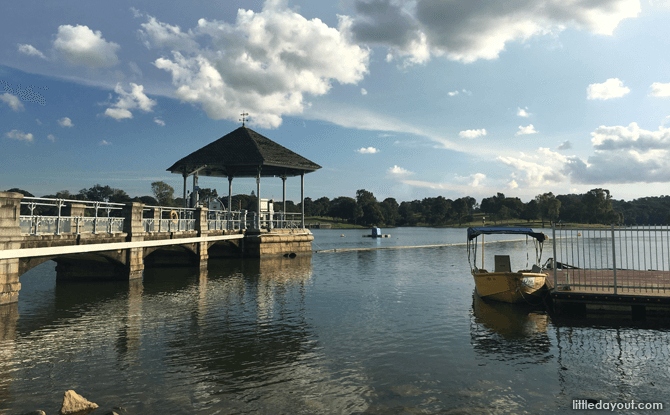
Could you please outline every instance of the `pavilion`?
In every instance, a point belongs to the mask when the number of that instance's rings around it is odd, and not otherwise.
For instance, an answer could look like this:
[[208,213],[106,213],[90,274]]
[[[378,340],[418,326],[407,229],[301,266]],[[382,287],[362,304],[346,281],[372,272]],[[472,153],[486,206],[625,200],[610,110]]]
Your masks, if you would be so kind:
[[287,177],[301,176],[301,227],[304,228],[304,175],[322,168],[319,165],[278,144],[258,133],[248,128],[243,126],[181,159],[166,170],[176,174],[182,174],[184,181],[183,195],[186,208],[186,193],[187,177],[193,175],[193,192],[197,190],[197,176],[227,177],[229,186],[228,209],[231,210],[232,196],[232,184],[233,178],[255,177],[257,185],[257,212],[255,224],[256,229],[260,229],[261,205],[261,194],[260,187],[261,177],[281,177],[283,184],[283,193],[284,213],[286,209],[286,181]]

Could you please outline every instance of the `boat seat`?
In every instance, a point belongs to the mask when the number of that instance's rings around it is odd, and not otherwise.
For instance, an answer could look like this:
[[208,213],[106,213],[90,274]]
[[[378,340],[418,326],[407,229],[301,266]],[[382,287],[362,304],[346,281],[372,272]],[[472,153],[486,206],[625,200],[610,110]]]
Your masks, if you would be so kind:
[[510,257],[509,255],[495,255],[495,272],[511,272]]

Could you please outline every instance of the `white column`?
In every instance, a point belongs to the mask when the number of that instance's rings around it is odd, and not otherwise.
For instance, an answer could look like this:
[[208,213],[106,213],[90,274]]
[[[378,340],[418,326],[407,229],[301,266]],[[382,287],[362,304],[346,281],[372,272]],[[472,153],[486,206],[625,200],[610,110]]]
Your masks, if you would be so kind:
[[261,218],[260,216],[261,212],[261,208],[260,187],[260,177],[261,179],[260,168],[256,179],[257,181],[257,212],[256,225],[257,229],[261,230],[261,221],[260,223]]
[[186,194],[187,190],[186,191],[187,183],[187,177],[188,177],[186,173],[183,173],[183,207],[186,208],[187,206]]
[[228,207],[227,228],[228,229],[234,229],[231,225],[232,215],[232,182],[233,178],[232,176],[228,176],[229,186]]
[[305,228],[304,217],[304,174],[305,176],[304,170],[301,174],[301,228],[303,229]]

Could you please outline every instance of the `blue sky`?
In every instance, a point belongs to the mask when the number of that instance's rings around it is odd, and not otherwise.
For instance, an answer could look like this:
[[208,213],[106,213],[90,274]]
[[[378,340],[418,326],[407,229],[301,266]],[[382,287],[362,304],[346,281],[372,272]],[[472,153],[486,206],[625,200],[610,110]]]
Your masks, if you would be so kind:
[[[668,69],[670,1],[605,0],[443,1],[344,0],[332,2],[283,1],[39,2],[31,0],[4,5],[0,20],[0,189],[19,187],[40,196],[62,190],[74,192],[99,184],[125,189],[132,196],[148,195],[152,181],[165,180],[181,193],[182,177],[165,172],[175,161],[239,127],[240,112],[249,112],[249,127],[324,167],[306,176],[306,197],[354,196],[357,189],[370,190],[380,200],[391,196],[401,201],[441,195],[453,199],[468,195],[480,200],[500,192],[527,201],[540,193],[582,193],[596,187],[608,188],[616,200],[669,194],[670,172],[670,73]],[[263,179],[262,196],[281,198],[281,179]],[[256,187],[254,179],[233,180],[233,193],[249,193]],[[227,193],[227,180],[202,178],[199,185]],[[288,199],[300,199],[300,179],[287,180]]]

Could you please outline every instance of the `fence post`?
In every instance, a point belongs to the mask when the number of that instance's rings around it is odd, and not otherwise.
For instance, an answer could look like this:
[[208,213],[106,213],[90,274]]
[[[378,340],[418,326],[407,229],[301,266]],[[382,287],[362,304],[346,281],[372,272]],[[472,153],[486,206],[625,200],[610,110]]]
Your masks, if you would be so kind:
[[614,289],[614,293],[616,296],[617,292],[617,285],[616,264],[616,254],[615,239],[614,224],[611,224],[612,246],[612,254],[613,256],[612,261],[613,267]]
[[552,236],[553,256],[553,260],[554,282],[554,289],[557,289],[557,256],[556,239],[556,235],[555,222],[552,222]]

